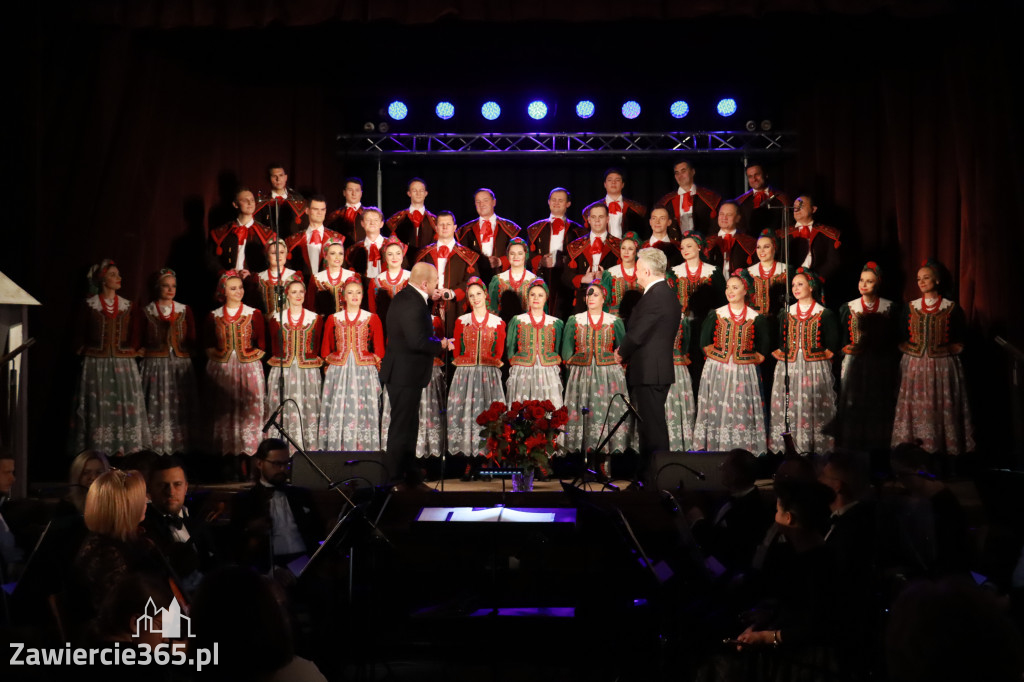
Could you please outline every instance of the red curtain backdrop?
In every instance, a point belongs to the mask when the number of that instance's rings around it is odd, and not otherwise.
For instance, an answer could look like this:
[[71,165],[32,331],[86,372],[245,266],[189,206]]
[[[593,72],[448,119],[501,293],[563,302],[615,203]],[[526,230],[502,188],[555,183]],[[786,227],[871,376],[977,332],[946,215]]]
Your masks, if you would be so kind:
[[[1004,24],[960,14],[947,3],[912,3],[919,12],[907,13],[901,3],[658,3],[650,16],[576,25],[611,3],[575,3],[579,16],[557,15],[557,24],[540,21],[550,3],[337,3],[87,2],[62,21],[51,22],[43,7],[29,21],[22,37],[24,134],[14,143],[29,186],[11,215],[28,229],[14,231],[1,268],[45,304],[33,317],[31,447],[64,466],[76,361],[69,332],[71,315],[85,293],[84,271],[101,257],[114,257],[122,267],[126,294],[143,301],[147,276],[164,266],[199,272],[207,229],[230,215],[230,190],[238,181],[265,188],[264,165],[273,158],[285,164],[294,187],[324,192],[335,207],[346,169],[336,156],[336,133],[358,128],[357,105],[382,101],[398,82],[428,93],[441,88],[485,92],[484,67],[502,73],[501,87],[526,89],[538,79],[599,88],[626,82],[640,92],[663,94],[675,80],[756,84],[777,94],[785,127],[799,134],[799,149],[775,170],[787,192],[809,191],[818,196],[824,217],[844,230],[844,268],[851,299],[856,294],[853,274],[868,257],[883,263],[890,275],[891,294],[914,298],[916,263],[933,254],[952,271],[955,295],[967,312],[973,336],[967,371],[977,396],[996,394],[1004,405],[974,402],[980,428],[992,432],[1008,419],[1008,365],[991,340],[997,333],[1021,344],[1020,268],[1015,264],[1022,231],[1020,133],[1014,124],[1012,51]],[[456,48],[483,29],[504,43],[502,49],[468,61]],[[516,50],[515,41],[540,32],[562,37],[565,51]],[[204,312],[208,283],[200,275],[181,283],[179,298]],[[541,203],[534,198],[528,209],[506,199],[498,208],[525,223]],[[672,186],[668,170],[637,198],[650,202]],[[990,450],[1006,445],[1005,435],[987,433],[978,438]],[[594,161],[592,186],[576,194],[599,195],[601,161]],[[644,39],[651,32],[691,37],[690,41]]]

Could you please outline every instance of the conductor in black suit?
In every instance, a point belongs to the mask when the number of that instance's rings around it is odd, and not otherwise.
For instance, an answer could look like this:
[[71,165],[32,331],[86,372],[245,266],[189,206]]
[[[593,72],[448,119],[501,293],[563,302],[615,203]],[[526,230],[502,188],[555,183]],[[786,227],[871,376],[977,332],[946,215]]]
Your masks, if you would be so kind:
[[665,410],[666,401],[670,386],[674,382],[673,345],[682,312],[680,304],[675,294],[665,281],[667,258],[660,249],[644,248],[639,252],[636,270],[637,281],[644,287],[644,293],[633,310],[625,338],[616,352],[616,360],[627,363],[627,383],[634,403],[643,421],[639,425],[641,465],[640,469],[641,479],[648,473],[653,452],[669,449],[669,438]]
[[386,447],[385,460],[390,470],[410,486],[421,484],[421,475],[415,457],[418,429],[418,415],[422,391],[429,384],[434,358],[453,346],[450,339],[435,339],[430,313],[431,302],[443,296],[454,296],[452,291],[438,289],[438,271],[429,263],[419,262],[412,268],[408,285],[394,296],[387,313],[388,344],[380,372],[381,381],[387,388],[391,409],[391,420]]

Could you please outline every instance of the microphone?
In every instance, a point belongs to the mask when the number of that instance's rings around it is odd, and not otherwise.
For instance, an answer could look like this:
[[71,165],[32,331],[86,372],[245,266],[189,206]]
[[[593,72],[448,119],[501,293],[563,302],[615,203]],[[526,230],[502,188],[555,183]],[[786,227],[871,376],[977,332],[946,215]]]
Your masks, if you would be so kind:
[[641,423],[644,421],[636,409],[625,396],[621,393],[617,393],[614,397],[619,397],[628,409],[631,414]]
[[280,415],[284,408],[285,404],[283,401],[275,410],[269,419],[264,426],[262,430],[267,431],[274,424],[276,419]]
[[590,414],[591,411],[589,407],[584,406],[580,408],[580,412],[582,415],[586,415]]

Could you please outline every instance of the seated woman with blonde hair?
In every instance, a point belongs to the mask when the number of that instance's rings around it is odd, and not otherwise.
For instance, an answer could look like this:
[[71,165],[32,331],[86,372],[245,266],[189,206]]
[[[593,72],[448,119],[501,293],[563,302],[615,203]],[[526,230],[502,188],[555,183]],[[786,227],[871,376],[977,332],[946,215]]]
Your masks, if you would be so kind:
[[58,514],[70,516],[76,513],[80,515],[84,514],[87,493],[91,485],[100,475],[112,469],[105,454],[94,450],[86,450],[79,453],[72,462],[69,468],[69,490],[58,506]]

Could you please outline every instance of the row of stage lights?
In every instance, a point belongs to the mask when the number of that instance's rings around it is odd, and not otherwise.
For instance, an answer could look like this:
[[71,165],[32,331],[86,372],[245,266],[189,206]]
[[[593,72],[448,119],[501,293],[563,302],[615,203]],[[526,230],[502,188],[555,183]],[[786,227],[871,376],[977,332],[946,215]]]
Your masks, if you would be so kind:
[[[539,121],[545,119],[551,110],[547,103],[542,100],[534,100],[527,105],[527,114],[531,119]],[[390,103],[387,108],[388,116],[395,121],[405,120],[409,113],[409,108],[403,101],[397,100]],[[491,121],[497,120],[502,114],[502,107],[496,101],[487,101],[481,107],[480,112],[484,119]],[[718,115],[727,118],[736,113],[737,109],[736,99],[723,97],[716,105]],[[575,109],[577,117],[584,120],[592,117],[596,111],[596,104],[590,100],[581,100],[576,103]],[[628,120],[636,119],[641,114],[641,106],[636,100],[628,100],[621,105],[621,115]],[[690,106],[685,100],[677,100],[669,105],[669,114],[675,119],[684,119],[690,112]],[[455,116],[455,105],[449,101],[441,101],[436,104],[435,113],[438,118],[447,121]]]

